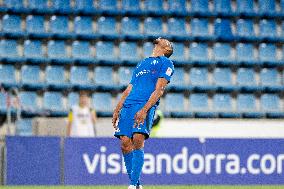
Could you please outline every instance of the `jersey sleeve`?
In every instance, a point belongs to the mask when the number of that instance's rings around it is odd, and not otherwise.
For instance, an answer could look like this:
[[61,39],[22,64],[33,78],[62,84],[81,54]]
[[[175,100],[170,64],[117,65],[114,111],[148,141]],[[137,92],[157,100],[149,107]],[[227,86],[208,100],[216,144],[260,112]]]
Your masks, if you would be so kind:
[[159,78],[165,78],[169,83],[170,81],[172,76],[174,72],[174,67],[172,61],[171,61],[168,59],[164,59],[159,73]]

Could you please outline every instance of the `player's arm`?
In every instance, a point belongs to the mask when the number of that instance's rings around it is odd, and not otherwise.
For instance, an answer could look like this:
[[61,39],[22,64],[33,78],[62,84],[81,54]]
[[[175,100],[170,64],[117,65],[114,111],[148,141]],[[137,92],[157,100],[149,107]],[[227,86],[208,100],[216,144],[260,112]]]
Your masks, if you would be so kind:
[[120,110],[121,110],[125,101],[127,97],[130,93],[132,89],[132,84],[129,84],[122,94],[122,95],[115,109],[114,110],[112,121],[113,125],[113,126],[116,130],[116,123],[118,119]]
[[166,87],[169,81],[167,79],[163,78],[159,78],[157,81],[155,89],[151,95],[149,99],[142,109],[138,112],[136,113],[135,118],[135,123],[134,127],[141,125],[139,124],[144,124],[144,121],[147,115],[147,113],[151,107],[155,105],[160,98],[164,93]]
[[71,127],[73,119],[73,114],[71,110],[68,115],[67,131],[67,133],[66,133],[68,137],[70,136],[71,132]]

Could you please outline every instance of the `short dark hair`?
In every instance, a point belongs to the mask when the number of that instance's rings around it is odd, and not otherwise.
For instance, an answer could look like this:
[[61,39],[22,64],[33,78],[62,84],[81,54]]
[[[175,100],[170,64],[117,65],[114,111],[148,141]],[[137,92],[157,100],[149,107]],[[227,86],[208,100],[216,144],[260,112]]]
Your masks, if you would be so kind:
[[82,96],[89,96],[89,95],[88,91],[82,90],[80,92],[79,90],[79,94],[80,98]]
[[167,51],[164,55],[168,58],[173,54],[173,47],[171,46],[172,47],[168,50]]

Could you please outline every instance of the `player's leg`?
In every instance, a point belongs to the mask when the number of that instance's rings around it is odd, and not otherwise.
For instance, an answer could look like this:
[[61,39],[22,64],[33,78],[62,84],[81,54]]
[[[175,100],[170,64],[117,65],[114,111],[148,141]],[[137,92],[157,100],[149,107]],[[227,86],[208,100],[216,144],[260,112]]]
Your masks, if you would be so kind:
[[136,133],[134,133],[133,138],[133,146],[134,148],[133,153],[132,166],[131,181],[131,185],[137,185],[137,183],[139,180],[144,162],[144,144],[145,138],[144,134]]
[[132,163],[133,153],[133,145],[132,141],[129,137],[125,136],[122,136],[120,137],[121,141],[121,149],[123,154],[125,166],[130,180],[131,180]]

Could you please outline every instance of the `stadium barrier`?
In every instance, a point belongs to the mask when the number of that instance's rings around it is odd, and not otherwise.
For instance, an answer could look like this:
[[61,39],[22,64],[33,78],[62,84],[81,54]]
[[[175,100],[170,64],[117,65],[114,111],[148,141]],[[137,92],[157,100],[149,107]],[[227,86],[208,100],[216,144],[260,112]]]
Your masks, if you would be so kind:
[[[202,140],[190,138],[165,138],[163,139],[152,139],[146,142],[145,151],[145,160],[142,177],[143,184],[165,185],[174,184],[218,185],[231,184],[245,185],[256,184],[262,185],[269,184],[284,184],[283,174],[284,154],[284,139],[204,139]],[[107,185],[128,184],[128,180],[124,166],[118,140],[111,138],[67,138],[63,140],[64,144],[60,143],[60,138],[52,137],[6,137],[6,185],[23,185],[27,184],[32,185],[38,184],[51,185],[63,184],[68,185]]]

